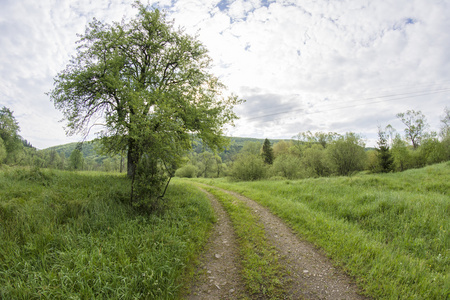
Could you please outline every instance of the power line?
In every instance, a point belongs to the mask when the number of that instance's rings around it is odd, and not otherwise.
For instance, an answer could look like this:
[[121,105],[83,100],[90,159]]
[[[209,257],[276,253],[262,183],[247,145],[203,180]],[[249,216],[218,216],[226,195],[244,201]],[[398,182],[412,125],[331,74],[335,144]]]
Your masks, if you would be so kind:
[[[404,99],[441,93],[449,92],[450,88],[444,88],[431,91],[419,91],[406,93],[402,93],[380,96],[372,97],[355,100],[347,102],[346,103],[352,102],[356,102],[378,99],[382,98],[397,97],[397,98],[368,102],[341,107],[318,111],[308,113],[308,112],[303,113],[306,115],[319,113],[337,110],[342,109],[350,108],[363,105],[374,104],[389,101],[395,101]],[[251,120],[273,116],[278,115],[289,113],[293,112],[304,111],[303,107],[302,109],[296,109],[274,113],[253,117],[241,119],[242,120]],[[272,119],[275,121],[280,119]],[[400,96],[405,96],[403,97],[398,97]]]

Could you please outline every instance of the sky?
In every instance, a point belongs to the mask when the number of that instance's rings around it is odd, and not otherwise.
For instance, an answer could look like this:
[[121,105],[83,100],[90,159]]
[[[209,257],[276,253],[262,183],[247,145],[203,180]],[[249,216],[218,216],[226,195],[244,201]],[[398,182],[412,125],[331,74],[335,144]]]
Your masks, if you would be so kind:
[[[206,46],[213,61],[212,71],[227,87],[227,91],[247,101],[234,109],[240,120],[225,128],[227,136],[278,139],[289,139],[301,132],[352,132],[362,135],[368,147],[376,144],[378,128],[390,124],[401,134],[405,128],[395,114],[411,110],[420,111],[425,115],[431,130],[438,131],[445,108],[450,106],[450,1],[444,0],[198,0],[172,0],[150,1],[141,1],[165,11],[168,17],[189,34],[194,35]],[[62,112],[55,109],[47,93],[52,89],[55,76],[62,71],[76,52],[78,34],[84,33],[87,24],[95,18],[106,23],[133,18],[137,12],[132,6],[133,0],[0,0],[0,107],[6,106],[12,110],[21,129],[20,135],[38,149],[84,140],[82,135],[66,136]]]

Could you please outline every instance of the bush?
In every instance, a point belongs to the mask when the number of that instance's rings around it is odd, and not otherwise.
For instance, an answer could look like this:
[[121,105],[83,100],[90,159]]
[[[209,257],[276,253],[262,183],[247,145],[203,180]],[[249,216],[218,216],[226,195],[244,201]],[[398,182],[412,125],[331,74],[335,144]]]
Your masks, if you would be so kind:
[[365,151],[364,146],[360,137],[353,133],[346,133],[346,135],[341,137],[337,140],[331,143],[327,148],[327,156],[330,162],[332,168],[334,172],[338,175],[349,175],[354,172],[363,170],[365,166],[367,159]]
[[248,153],[243,154],[239,154],[237,158],[232,167],[231,173],[231,177],[235,180],[250,181],[262,179],[266,177],[267,170],[265,165],[261,157],[262,156]]
[[391,152],[393,157],[394,170],[397,171],[403,171],[411,167],[412,161],[411,155],[409,149],[408,149],[405,141],[403,141],[399,136],[394,139],[394,140],[393,144],[391,148]]
[[180,168],[175,172],[175,176],[177,177],[192,178],[196,178],[196,175],[198,171],[197,167],[193,166],[195,165],[188,164]]
[[281,176],[285,178],[291,179],[295,179],[301,177],[300,172],[301,160],[297,157],[292,155],[286,154],[280,154],[274,161],[273,165],[271,169],[273,176]]
[[315,177],[328,176],[331,172],[329,165],[327,162],[325,148],[320,144],[313,144],[311,147],[304,150],[303,155],[302,162],[309,177]]
[[437,138],[430,138],[423,141],[422,144],[419,149],[420,155],[422,156],[422,160],[427,164],[433,164],[442,162],[446,160],[447,159],[447,155],[445,147],[443,143],[439,142]]

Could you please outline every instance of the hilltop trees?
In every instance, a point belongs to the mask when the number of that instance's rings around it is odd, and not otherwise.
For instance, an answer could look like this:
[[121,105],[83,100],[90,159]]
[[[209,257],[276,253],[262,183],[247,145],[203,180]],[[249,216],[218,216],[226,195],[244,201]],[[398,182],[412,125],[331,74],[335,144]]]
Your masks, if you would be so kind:
[[88,130],[97,123],[97,119],[102,119],[103,130],[101,136],[104,144],[111,153],[128,152],[128,175],[135,180],[141,178],[154,188],[150,193],[154,196],[159,194],[163,185],[164,173],[162,168],[172,175],[185,150],[190,149],[190,138],[192,133],[202,139],[209,148],[214,149],[222,147],[226,141],[222,133],[222,126],[236,118],[231,108],[241,102],[236,96],[226,97],[220,96],[224,87],[217,78],[208,72],[211,61],[204,46],[195,38],[184,33],[181,29],[175,30],[172,23],[167,21],[165,15],[156,9],[150,10],[140,3],[135,2],[139,12],[136,18],[128,22],[104,24],[94,19],[79,40],[78,52],[63,71],[55,77],[55,87],[49,94],[55,106],[63,112],[67,122],[68,135]]

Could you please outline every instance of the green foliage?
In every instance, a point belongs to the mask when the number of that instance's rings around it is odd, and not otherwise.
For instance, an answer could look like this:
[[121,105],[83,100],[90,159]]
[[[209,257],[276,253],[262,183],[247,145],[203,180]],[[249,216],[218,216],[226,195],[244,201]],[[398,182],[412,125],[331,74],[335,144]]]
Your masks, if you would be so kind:
[[410,168],[412,164],[411,161],[412,160],[410,152],[407,147],[406,142],[401,139],[399,135],[397,135],[394,140],[391,148],[391,152],[393,157],[394,169],[397,171],[404,171],[409,168]]
[[257,141],[247,141],[249,142],[245,142],[242,148],[241,153],[248,153],[254,155],[260,155],[261,153],[261,143]]
[[273,164],[274,156],[273,150],[271,145],[270,141],[266,138],[263,144],[261,154],[265,163],[270,165]]
[[384,173],[390,172],[392,170],[393,160],[389,147],[387,140],[386,133],[379,128],[378,132],[379,140],[377,141],[378,147],[376,150],[377,152],[377,163],[374,169],[375,172],[379,172]]
[[298,157],[288,154],[283,154],[276,157],[272,166],[271,171],[273,176],[281,176],[285,178],[292,179],[296,179],[300,178],[302,173],[300,169],[301,161]]
[[[159,10],[148,10],[144,5],[137,3],[139,13],[136,18],[126,23],[104,24],[98,21],[90,23],[85,34],[81,36],[79,50],[66,69],[55,78],[55,87],[49,95],[58,109],[62,110],[68,122],[69,133],[75,133],[88,127],[94,114],[103,113],[106,123],[102,141],[115,153],[128,148],[128,162],[131,174],[142,153],[137,148],[140,139],[147,139],[151,149],[168,148],[166,144],[177,143],[182,148],[188,148],[189,132],[194,132],[212,148],[223,145],[222,125],[236,118],[231,107],[240,102],[234,97],[223,99],[218,97],[224,87],[208,70],[211,62],[204,47],[199,41],[180,30],[175,30],[173,26]],[[152,132],[143,133],[142,128]]]
[[336,140],[331,143],[327,148],[327,152],[329,161],[334,172],[338,175],[351,175],[353,172],[363,170],[365,166],[366,162],[366,154],[364,149],[364,145],[360,137],[353,133],[346,133],[345,136],[341,136]]
[[372,175],[360,175],[352,177],[324,178],[290,181],[263,181],[239,183],[209,180],[208,183],[239,192],[266,206],[291,225],[298,234],[322,248],[329,256],[351,274],[368,295],[375,299],[447,299],[450,292],[449,280],[450,256],[450,193],[450,163],[446,162],[421,169],[410,170],[400,173],[392,173]]
[[175,176],[177,177],[192,178],[196,178],[197,176],[198,169],[193,165],[192,164],[188,164],[180,168],[175,172]]
[[0,162],[12,163],[16,162],[20,152],[23,148],[22,140],[19,135],[20,129],[18,123],[13,115],[13,113],[10,109],[6,107],[2,107],[0,110],[0,135],[6,155]]
[[286,154],[290,154],[294,145],[292,141],[287,141],[281,140],[273,145],[273,150],[274,156],[275,158],[280,155]]
[[200,153],[197,157],[198,178],[199,177],[214,177],[210,174],[213,172],[216,173],[214,169],[212,169],[216,167],[216,162],[217,162],[213,153],[205,151],[205,152]]
[[301,152],[301,148],[306,144],[319,144],[324,148],[326,148],[328,144],[338,139],[340,136],[339,134],[332,132],[324,133],[326,132],[317,132],[313,134],[310,130],[306,132],[301,132],[294,137],[297,141],[297,146]]
[[428,165],[433,164],[439,163],[448,160],[447,154],[444,143],[442,143],[438,140],[436,136],[431,135],[423,139],[420,147],[419,148],[420,155],[424,163]]
[[258,180],[266,177],[267,170],[265,165],[260,155],[257,155],[249,153],[243,153],[238,156],[234,163],[232,167],[231,173],[231,177],[235,180],[239,180],[248,181]]
[[78,147],[84,159],[83,169],[93,171],[107,171],[105,172],[122,171],[126,159],[123,153],[119,155],[113,155],[104,153],[100,141],[96,139],[88,142],[83,142],[80,148],[80,143],[71,143],[52,147],[37,151],[34,155],[32,155],[43,161],[41,167],[60,169],[66,169],[70,168],[69,161],[68,159],[74,150]]
[[450,137],[450,110],[447,106],[444,111],[444,114],[441,120],[440,136],[444,139]]
[[82,170],[83,168],[84,159],[82,154],[80,150],[78,149],[74,149],[71,154],[69,158],[70,168],[72,170]]
[[[55,79],[55,87],[49,94],[56,108],[62,111],[67,121],[68,134],[73,134],[90,128],[95,117],[102,116],[105,120],[105,127],[101,134],[101,140],[107,152],[115,154],[127,151],[127,174],[135,183],[142,178],[158,178],[159,174],[149,174],[135,178],[135,174],[143,156],[155,161],[150,164],[165,167],[168,171],[178,165],[182,156],[190,147],[190,140],[193,134],[202,140],[212,150],[223,147],[227,141],[223,136],[223,125],[232,122],[236,117],[232,108],[242,101],[233,96],[225,98],[221,96],[224,86],[210,71],[211,60],[208,56],[206,48],[194,37],[184,33],[182,29],[174,29],[173,23],[167,20],[165,14],[157,9],[149,9],[139,2],[135,2],[139,12],[135,18],[127,22],[108,24],[104,24],[96,20],[89,24],[85,34],[80,36],[78,51],[65,69]],[[150,172],[159,169],[151,167],[140,172]]]
[[124,202],[129,198],[129,179],[119,176],[93,172],[79,173],[22,168],[3,167],[0,172],[0,299],[176,299],[182,288],[185,276],[193,266],[193,261],[206,241],[214,216],[207,197],[192,186],[179,183],[172,184],[166,196],[165,206],[151,216],[139,214]]
[[398,113],[396,116],[403,122],[406,127],[405,132],[407,139],[411,141],[414,149],[418,148],[423,137],[425,129],[428,127],[425,116],[421,111],[407,110],[407,113]]
[[7,153],[5,145],[2,138],[0,136],[0,165],[1,165],[7,156]]
[[446,160],[450,160],[450,135],[448,136],[447,136],[442,140],[442,144],[445,150],[446,156]]
[[321,143],[316,143],[318,144],[313,144],[303,150],[302,154],[302,164],[308,177],[316,177],[327,176],[331,174],[331,172],[327,158],[327,153]]
[[[169,177],[164,171],[163,167],[153,159],[146,155],[141,157],[132,180],[131,204],[141,212],[153,212],[162,204],[163,190]],[[170,177],[173,177],[172,173]]]

